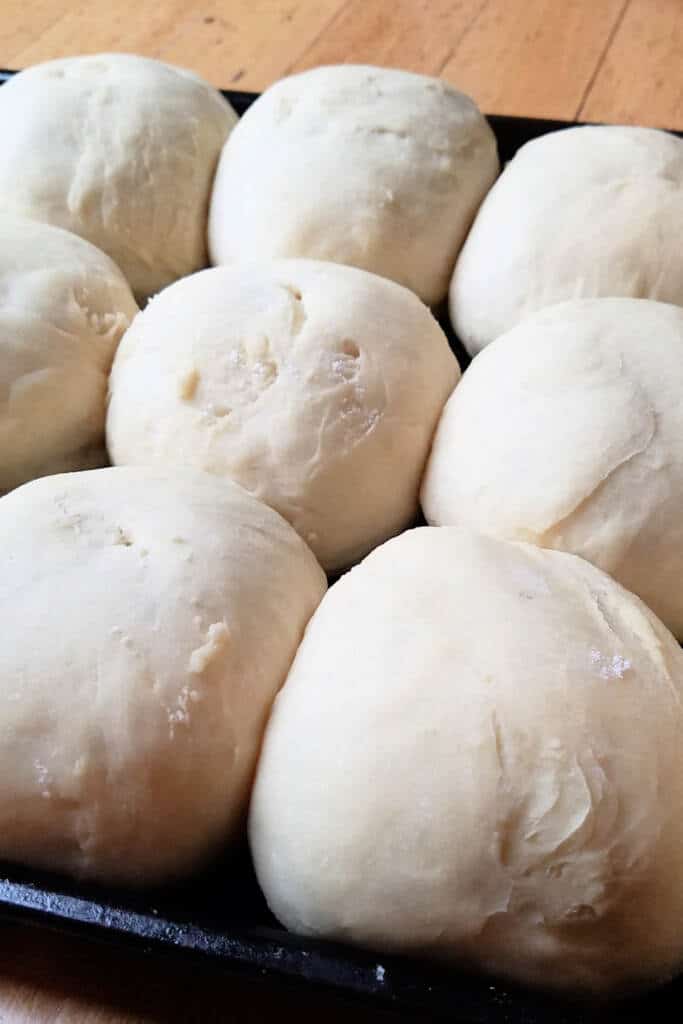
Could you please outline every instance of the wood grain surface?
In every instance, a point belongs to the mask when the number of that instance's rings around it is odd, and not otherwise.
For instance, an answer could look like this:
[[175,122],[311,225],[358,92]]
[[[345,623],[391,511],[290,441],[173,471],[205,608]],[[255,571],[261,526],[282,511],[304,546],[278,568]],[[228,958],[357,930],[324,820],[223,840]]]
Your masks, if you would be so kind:
[[59,56],[110,49],[136,52],[190,66],[218,86],[260,90],[282,75],[320,64],[345,61],[385,64],[441,75],[471,94],[487,112],[641,123],[683,129],[683,0],[375,0],[91,0],[72,4],[63,0],[0,0],[0,65],[18,67]]
[[630,0],[584,102],[580,115],[587,119],[646,124],[662,127],[683,128],[683,2],[679,0]]
[[[107,50],[138,52],[191,67],[219,86],[261,90],[281,75],[323,63],[348,61],[386,64],[441,75],[471,94],[487,112],[611,121],[683,128],[683,1],[679,0],[399,0],[173,0],[91,0],[75,4],[62,0],[0,0],[0,66],[16,68],[58,56]],[[137,1022],[265,1021],[295,1014],[300,1022],[381,1021],[384,1017],[356,1006],[350,1009],[324,994],[275,989],[265,980],[234,979],[203,967],[147,957],[8,924],[0,926],[0,1024],[131,1024]]]

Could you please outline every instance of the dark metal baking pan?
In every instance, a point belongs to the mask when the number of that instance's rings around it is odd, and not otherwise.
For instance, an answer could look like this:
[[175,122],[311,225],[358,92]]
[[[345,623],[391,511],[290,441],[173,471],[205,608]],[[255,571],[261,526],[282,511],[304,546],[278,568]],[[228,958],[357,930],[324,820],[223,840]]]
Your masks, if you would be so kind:
[[[181,885],[137,892],[81,883],[14,865],[0,864],[0,916],[158,953],[201,958],[225,970],[325,988],[343,996],[418,1015],[419,1019],[447,1018],[455,1024],[587,1024],[594,1021],[642,1022],[649,1015],[660,1023],[683,1019],[683,977],[639,998],[601,1006],[568,1002],[451,969],[437,968],[406,958],[384,956],[325,942],[306,939],[287,933],[270,913],[259,890],[247,853],[243,848],[195,878]],[[503,163],[525,142],[549,131],[569,127],[569,122],[494,116],[489,118],[497,137]],[[240,115],[255,98],[255,93],[224,92]],[[442,310],[441,319],[463,368],[469,360],[450,330]],[[0,83],[13,74],[0,70]]]

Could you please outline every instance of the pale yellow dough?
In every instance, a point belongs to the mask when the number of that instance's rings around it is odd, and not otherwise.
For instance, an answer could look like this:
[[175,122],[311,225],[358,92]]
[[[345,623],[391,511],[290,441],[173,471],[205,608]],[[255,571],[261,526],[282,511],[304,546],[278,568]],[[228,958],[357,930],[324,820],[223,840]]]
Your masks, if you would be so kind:
[[97,245],[116,261],[142,301],[174,280],[207,264],[206,233],[209,196],[220,149],[238,117],[220,93],[192,72],[143,57],[126,54],[106,53],[55,60],[27,68],[0,88],[0,118],[3,134],[0,150],[0,209],[66,228]]
[[116,345],[138,311],[133,295],[121,272],[105,254],[77,236],[57,228],[0,213],[0,494],[36,476],[105,464],[104,435],[105,407],[108,376]]
[[651,299],[683,305],[683,253],[680,242],[683,226],[683,140],[666,132],[639,127],[582,126],[545,134],[521,147],[483,202],[456,265],[450,289],[451,320],[460,339],[472,356],[535,310],[570,299],[616,296]]
[[328,570],[344,567],[411,522],[418,513],[418,489],[438,417],[461,372],[441,329],[427,308],[408,290],[368,272],[329,263],[293,260],[208,270],[173,285],[151,303],[123,339],[112,373],[106,440],[115,464],[191,465],[236,481],[276,509],[296,528]]
[[453,265],[476,210],[499,172],[496,139],[473,100],[439,79],[397,70],[366,66],[343,65],[318,68],[280,80],[265,91],[242,118],[221,154],[212,197],[209,224],[209,244],[212,263],[221,264],[286,257],[325,259],[359,267],[404,284],[432,306],[445,297]]
[[539,985],[605,991],[670,975],[683,963],[683,653],[669,632],[640,601],[590,564],[574,556],[480,536],[456,527],[413,529],[382,546],[331,588],[314,614],[267,728],[250,810],[250,840],[258,877],[272,911],[296,933],[365,945],[375,950],[429,956]]
[[420,494],[426,518],[432,524],[464,523],[489,534],[573,552],[598,565],[643,599],[681,640],[683,633],[683,308],[634,298],[570,301],[541,311],[501,337],[476,358],[446,406],[436,436]]
[[150,884],[196,869],[224,843],[240,836],[256,759],[271,701],[284,679],[306,623],[325,590],[325,577],[307,547],[283,519],[232,483],[189,472],[111,468],[36,480],[0,499],[0,690],[0,858],[107,882]]

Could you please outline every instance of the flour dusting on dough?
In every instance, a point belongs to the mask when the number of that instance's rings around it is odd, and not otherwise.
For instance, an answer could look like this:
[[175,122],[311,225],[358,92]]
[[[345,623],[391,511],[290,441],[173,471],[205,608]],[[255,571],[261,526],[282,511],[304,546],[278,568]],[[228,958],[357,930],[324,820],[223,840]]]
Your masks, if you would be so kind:
[[630,660],[618,655],[609,656],[601,654],[598,650],[591,649],[591,662],[598,667],[598,673],[602,679],[612,679],[616,678],[623,679],[626,672],[631,668],[631,664]]

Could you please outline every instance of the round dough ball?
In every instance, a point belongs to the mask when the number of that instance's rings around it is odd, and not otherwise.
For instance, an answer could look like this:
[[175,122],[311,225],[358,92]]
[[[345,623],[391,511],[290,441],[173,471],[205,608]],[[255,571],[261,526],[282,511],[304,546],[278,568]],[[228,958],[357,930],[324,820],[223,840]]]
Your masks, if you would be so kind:
[[0,500],[0,617],[6,642],[0,645],[0,858],[116,883],[156,882],[190,870],[240,832],[263,730],[272,699],[284,679],[308,619],[325,590],[325,578],[309,550],[283,519],[235,485],[201,474],[125,468],[49,477],[28,484]]
[[631,299],[593,299],[565,303],[541,311],[500,338],[475,360],[447,405],[439,425],[422,488],[422,505],[428,522],[438,525],[464,523],[488,534],[579,554],[610,574],[647,603],[679,639],[683,639],[683,368],[683,310],[671,305]]
[[209,194],[221,146],[238,118],[223,96],[192,72],[126,53],[63,58],[31,67],[11,78],[0,90],[0,118],[4,132],[0,152],[0,208],[68,229],[97,245],[116,261],[141,300],[207,263],[206,231]]
[[683,251],[679,242],[683,227],[683,141],[667,132],[635,127],[585,126],[549,133],[524,145],[510,162],[481,207],[456,264],[450,290],[450,312],[455,331],[472,356],[533,311],[568,299],[616,296],[651,299],[683,305]]
[[105,254],[75,235],[53,227],[0,213],[0,494],[36,476],[104,464],[104,429],[107,380],[116,345],[138,310],[128,284],[117,267]]
[[391,279],[411,289],[430,305],[444,299],[454,263],[477,208],[499,172],[496,139],[473,101],[441,80],[396,70],[347,65],[319,68],[281,80],[271,87],[248,109],[222,152],[213,191],[209,221],[209,249],[214,265],[284,257],[315,258],[355,266]]
[[459,528],[421,528],[386,543],[332,587],[311,620],[266,730],[250,811],[250,839],[258,877],[272,911],[293,932],[360,944],[381,951],[433,956],[542,985],[606,989],[666,975],[683,963],[683,743],[683,654],[670,634],[640,601],[590,564],[569,555],[479,536]]
[[152,302],[124,338],[112,371],[107,433],[110,454],[115,464],[187,464],[235,480],[278,511],[296,528],[328,570],[344,567],[411,522],[417,514],[420,481],[440,412],[459,376],[459,367],[442,331],[428,310],[414,295],[394,283],[353,268],[315,261],[276,261],[271,263],[208,270],[175,284]]

